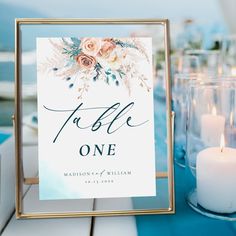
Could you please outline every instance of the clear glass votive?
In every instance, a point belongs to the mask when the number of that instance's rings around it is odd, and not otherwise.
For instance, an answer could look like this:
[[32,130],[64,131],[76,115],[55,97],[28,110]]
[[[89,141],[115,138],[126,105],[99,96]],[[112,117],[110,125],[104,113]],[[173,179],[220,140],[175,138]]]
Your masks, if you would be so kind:
[[222,47],[223,69],[223,73],[227,75],[234,76],[236,76],[236,35],[229,35],[223,38]]
[[188,96],[189,100],[188,105],[187,134],[187,151],[186,158],[187,202],[193,209],[202,214],[211,217],[226,220],[236,220],[236,78],[220,78],[220,79],[193,81],[189,84]]
[[172,88],[172,99],[173,109],[175,113],[174,132],[174,155],[176,164],[182,167],[185,167],[186,143],[186,132],[187,110],[187,100],[188,102],[187,94],[188,84],[190,80],[195,79],[200,76],[199,66],[199,62],[197,56],[175,54],[172,58],[172,69],[173,73]]
[[204,79],[204,78],[201,74],[195,73],[190,73],[186,74],[182,73],[178,73],[174,75],[174,78],[172,90],[172,95],[173,109],[175,113],[174,132],[174,156],[176,164],[177,164],[182,167],[185,167],[186,145],[187,117],[188,97],[188,93],[189,83],[191,83],[191,81]]
[[200,64],[199,59],[197,56],[191,55],[185,55],[180,53],[176,53],[171,56],[171,67],[173,74],[179,73],[182,74],[193,74],[200,73]]
[[197,57],[199,62],[199,72],[206,75],[207,76],[217,76],[222,74],[222,58],[221,54],[219,50],[186,50],[185,53],[185,55]]

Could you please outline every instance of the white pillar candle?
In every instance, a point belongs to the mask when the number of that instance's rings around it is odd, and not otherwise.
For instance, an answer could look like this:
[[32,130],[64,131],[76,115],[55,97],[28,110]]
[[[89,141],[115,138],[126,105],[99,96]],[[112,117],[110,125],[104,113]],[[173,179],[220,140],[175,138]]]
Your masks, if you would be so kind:
[[231,213],[236,212],[236,149],[226,147],[224,148],[216,147],[213,147],[202,150],[197,156],[196,167],[197,189],[197,195],[198,203],[204,208],[217,213]]
[[216,109],[217,108],[213,107],[212,112],[212,114],[203,114],[201,117],[201,138],[205,145],[208,146],[215,146],[219,145],[219,142],[221,134],[224,133],[225,122],[225,118],[223,116],[219,115],[216,114]]

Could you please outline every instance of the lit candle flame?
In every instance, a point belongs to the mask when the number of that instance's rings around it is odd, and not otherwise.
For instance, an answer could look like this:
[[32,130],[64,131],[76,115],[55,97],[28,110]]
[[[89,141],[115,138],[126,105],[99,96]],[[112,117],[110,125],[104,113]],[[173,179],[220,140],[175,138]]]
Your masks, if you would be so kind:
[[232,128],[233,125],[234,116],[233,118],[233,112],[231,110],[230,117],[230,125]]
[[212,115],[216,115],[217,113],[216,108],[217,107],[213,106],[212,111]]
[[220,150],[222,153],[225,146],[225,141],[224,134],[221,134],[220,145]]
[[219,66],[218,69],[218,75],[222,75],[223,74],[223,70],[222,66]]

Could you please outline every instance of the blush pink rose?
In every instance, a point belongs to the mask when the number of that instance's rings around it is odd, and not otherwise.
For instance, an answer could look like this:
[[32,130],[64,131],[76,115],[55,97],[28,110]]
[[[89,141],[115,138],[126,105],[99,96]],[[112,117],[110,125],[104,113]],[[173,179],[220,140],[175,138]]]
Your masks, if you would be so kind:
[[104,41],[100,50],[98,54],[99,56],[104,57],[105,57],[105,58],[109,56],[116,46],[116,44],[110,39],[104,39]]
[[82,53],[83,54],[79,54],[76,58],[76,62],[77,61],[81,68],[88,69],[90,69],[95,66],[96,62],[96,59],[92,56],[87,55]]
[[81,48],[83,53],[91,56],[96,56],[99,51],[100,51],[102,44],[102,43],[101,39],[97,38],[83,38],[81,44]]

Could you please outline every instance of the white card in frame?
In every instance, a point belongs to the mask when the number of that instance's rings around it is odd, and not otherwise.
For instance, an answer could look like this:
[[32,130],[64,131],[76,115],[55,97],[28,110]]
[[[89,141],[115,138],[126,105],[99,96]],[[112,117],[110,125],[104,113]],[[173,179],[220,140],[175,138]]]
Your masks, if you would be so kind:
[[37,38],[37,83],[38,87],[39,167],[40,200],[88,198],[150,196],[156,196],[155,167],[154,125],[152,58],[152,38],[99,38],[89,37],[83,38],[72,37],[68,38]]

